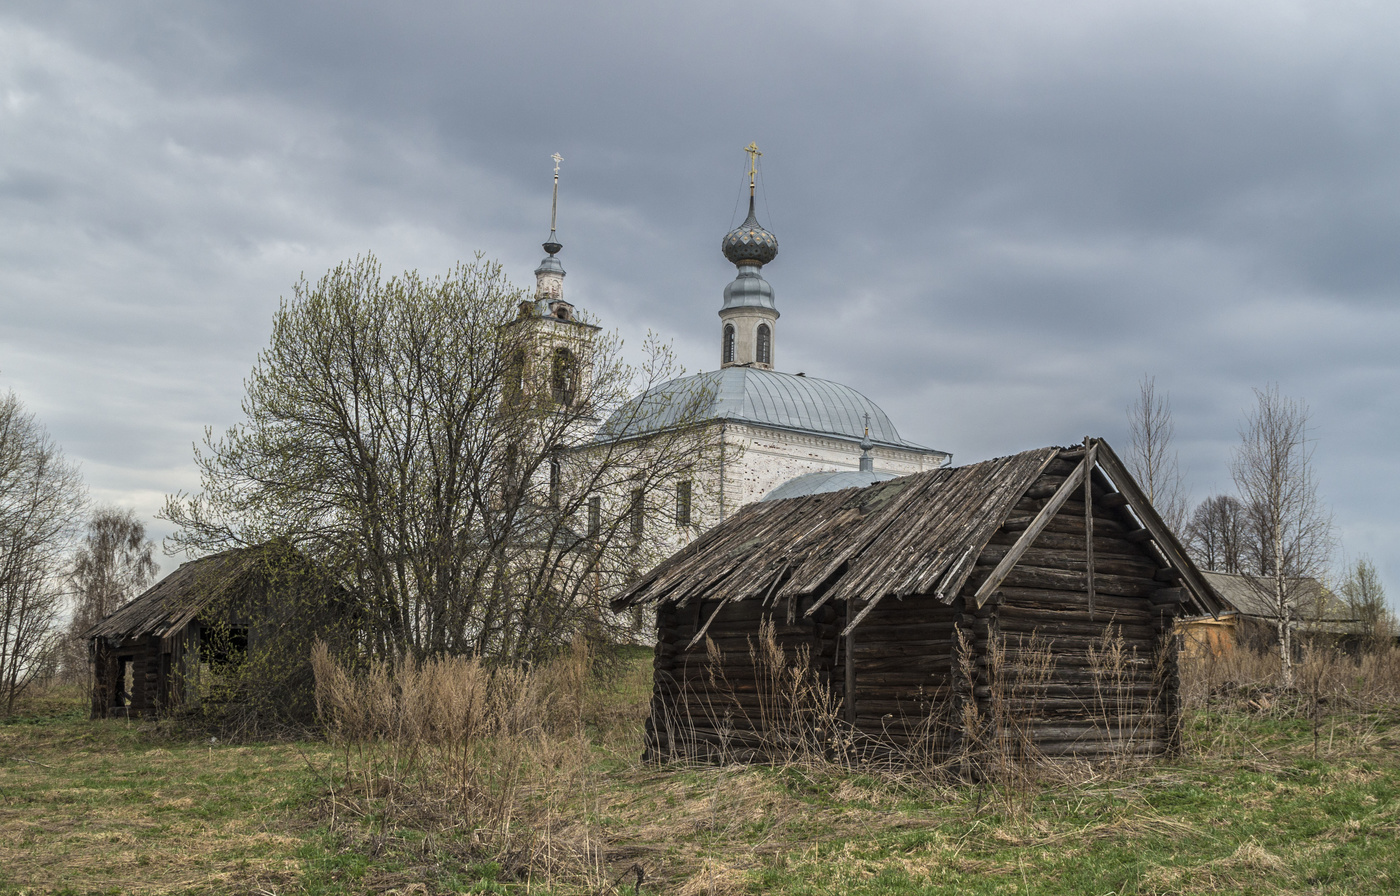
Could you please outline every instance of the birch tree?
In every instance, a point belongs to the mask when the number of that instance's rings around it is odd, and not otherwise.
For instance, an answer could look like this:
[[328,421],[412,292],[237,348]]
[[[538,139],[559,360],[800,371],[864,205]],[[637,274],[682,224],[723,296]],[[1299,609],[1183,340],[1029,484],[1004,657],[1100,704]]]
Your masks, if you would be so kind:
[[1309,410],[1305,404],[1281,395],[1276,384],[1255,391],[1256,405],[1247,415],[1240,431],[1241,441],[1232,458],[1231,473],[1243,502],[1249,506],[1257,523],[1261,562],[1268,564],[1258,575],[1247,579],[1267,603],[1276,622],[1284,687],[1293,687],[1292,631],[1301,605],[1310,589],[1306,579],[1322,576],[1331,552],[1331,518],[1319,502],[1312,461],[1313,446],[1308,436]]
[[1185,490],[1174,443],[1175,431],[1169,394],[1156,392],[1155,378],[1144,375],[1139,384],[1139,395],[1128,409],[1129,441],[1126,461],[1131,472],[1163,520],[1177,533],[1183,532],[1187,508]]
[[155,543],[146,536],[145,526],[129,508],[101,507],[96,510],[88,522],[86,532],[75,552],[66,576],[74,599],[63,663],[70,678],[87,666],[87,647],[82,635],[93,625],[142,592],[152,583],[159,570],[154,558]]

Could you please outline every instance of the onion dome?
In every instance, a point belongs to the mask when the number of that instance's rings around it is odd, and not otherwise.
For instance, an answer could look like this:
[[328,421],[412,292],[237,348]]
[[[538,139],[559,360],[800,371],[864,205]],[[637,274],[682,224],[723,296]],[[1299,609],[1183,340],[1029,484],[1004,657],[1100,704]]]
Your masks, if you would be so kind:
[[722,251],[726,258],[736,265],[756,265],[761,266],[772,261],[778,253],[778,245],[776,237],[760,225],[756,218],[754,204],[754,198],[751,193],[748,217],[745,221],[725,236],[722,242]]

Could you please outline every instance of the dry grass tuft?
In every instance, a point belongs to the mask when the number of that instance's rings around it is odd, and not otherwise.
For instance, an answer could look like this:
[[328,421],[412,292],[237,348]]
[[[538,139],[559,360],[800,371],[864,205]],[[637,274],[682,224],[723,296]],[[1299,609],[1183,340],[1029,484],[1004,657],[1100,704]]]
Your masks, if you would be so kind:
[[747,869],[715,859],[705,859],[697,872],[682,884],[678,891],[678,896],[735,896],[748,892],[748,884]]
[[589,656],[581,638],[570,652],[538,670],[487,666],[476,659],[450,657],[390,666],[379,662],[357,676],[337,663],[322,644],[313,653],[318,711],[342,759],[326,775],[331,784],[323,814],[333,829],[372,843],[384,827],[404,825],[436,833],[466,861],[495,861],[505,878],[551,885],[560,881],[597,884],[604,876],[605,845],[597,828],[586,822],[589,795],[597,790],[583,715],[589,678]]

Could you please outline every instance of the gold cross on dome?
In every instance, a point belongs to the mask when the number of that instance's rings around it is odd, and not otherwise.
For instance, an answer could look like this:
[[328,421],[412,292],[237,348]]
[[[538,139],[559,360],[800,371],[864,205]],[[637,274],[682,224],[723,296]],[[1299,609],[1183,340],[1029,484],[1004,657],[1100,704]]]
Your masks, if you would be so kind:
[[751,142],[744,150],[750,155],[750,170],[751,188],[755,182],[757,160],[762,154],[755,142]]
[[563,160],[562,156],[556,152],[551,157],[555,164],[554,172],[557,176],[560,170],[559,168],[560,164]]

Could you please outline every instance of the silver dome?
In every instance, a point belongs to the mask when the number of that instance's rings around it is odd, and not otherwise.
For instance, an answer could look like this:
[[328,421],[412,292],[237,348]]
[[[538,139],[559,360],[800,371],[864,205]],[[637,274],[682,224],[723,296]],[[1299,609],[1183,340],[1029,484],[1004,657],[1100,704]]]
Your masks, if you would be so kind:
[[755,216],[754,199],[751,194],[748,218],[722,239],[722,251],[726,258],[736,265],[753,264],[762,265],[771,262],[778,253],[778,243],[776,237],[760,225]]
[[876,404],[852,388],[833,382],[753,367],[730,367],[669,381],[625,403],[597,430],[596,441],[608,441],[635,436],[684,424],[718,420],[727,420],[860,442],[865,433],[865,414],[870,414],[870,437],[873,444],[922,451],[931,450],[901,438],[888,416]]

